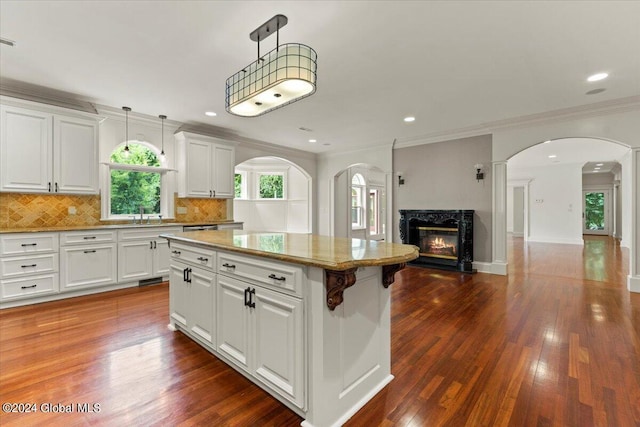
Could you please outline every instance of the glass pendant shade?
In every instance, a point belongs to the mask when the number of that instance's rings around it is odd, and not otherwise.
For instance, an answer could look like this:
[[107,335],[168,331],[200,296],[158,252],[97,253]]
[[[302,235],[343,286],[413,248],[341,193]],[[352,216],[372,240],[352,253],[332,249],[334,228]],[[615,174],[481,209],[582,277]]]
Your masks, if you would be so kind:
[[232,114],[245,117],[255,117],[297,101],[314,93],[316,89],[317,54],[311,47],[301,44],[291,43],[282,45],[268,53],[242,70],[227,79],[226,84],[226,110]]

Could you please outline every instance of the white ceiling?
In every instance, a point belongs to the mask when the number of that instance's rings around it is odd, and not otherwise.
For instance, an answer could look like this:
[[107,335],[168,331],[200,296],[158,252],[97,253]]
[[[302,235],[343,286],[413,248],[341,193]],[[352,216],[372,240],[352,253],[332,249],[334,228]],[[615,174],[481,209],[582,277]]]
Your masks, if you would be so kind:
[[[0,74],[5,84],[17,81],[70,93],[83,100],[112,107],[129,106],[136,112],[151,115],[166,114],[170,119],[191,124],[205,123],[245,137],[314,152],[355,148],[400,142],[520,116],[640,95],[640,1],[144,1],[0,1],[0,36],[16,41],[16,47],[0,46]],[[240,118],[224,112],[224,86],[227,78],[256,59],[258,46],[248,38],[251,31],[279,12],[290,20],[280,33],[280,43],[297,42],[312,46],[318,54],[318,86],[315,95],[257,118]],[[594,84],[586,81],[588,75],[605,70],[611,78]],[[275,48],[275,36],[261,43],[262,53]],[[601,87],[607,90],[594,96],[585,93]],[[217,111],[217,118],[204,117],[204,111]],[[407,124],[401,119],[411,114],[417,121]]]

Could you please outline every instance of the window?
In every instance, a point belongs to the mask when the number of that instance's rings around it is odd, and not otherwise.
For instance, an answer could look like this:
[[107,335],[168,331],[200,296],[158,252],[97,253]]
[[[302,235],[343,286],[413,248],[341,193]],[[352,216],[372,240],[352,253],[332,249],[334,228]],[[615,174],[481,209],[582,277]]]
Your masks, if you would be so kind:
[[235,182],[235,199],[247,199],[247,171],[236,171],[234,176]]
[[104,187],[105,197],[103,197],[103,219],[128,219],[132,216],[139,216],[142,207],[144,215],[151,216],[163,215],[165,217],[172,217],[170,208],[172,204],[165,185],[167,169],[161,167],[159,159],[153,149],[143,143],[129,144],[130,156],[124,156],[124,145],[120,145],[112,152],[108,166],[108,182]]
[[365,227],[364,211],[365,201],[364,195],[365,193],[365,181],[362,175],[358,174],[355,174],[352,179],[352,194],[351,213],[352,229],[361,229]]
[[285,190],[284,185],[284,177],[283,173],[260,173],[258,176],[258,199],[285,199],[284,194]]

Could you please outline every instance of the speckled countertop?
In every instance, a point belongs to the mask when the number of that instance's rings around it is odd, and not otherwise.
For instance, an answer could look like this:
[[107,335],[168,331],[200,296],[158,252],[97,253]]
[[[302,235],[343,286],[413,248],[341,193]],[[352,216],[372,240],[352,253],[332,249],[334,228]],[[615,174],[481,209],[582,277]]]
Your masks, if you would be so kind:
[[141,227],[175,227],[204,225],[221,224],[225,224],[240,223],[232,220],[220,220],[205,222],[186,223],[170,222],[157,223],[157,220],[152,220],[151,223],[136,224],[128,223],[119,224],[97,225],[69,226],[44,227],[22,228],[0,228],[0,234],[5,233],[19,233],[42,232],[54,232],[75,231],[90,230],[113,229],[138,228]]
[[161,236],[171,241],[259,256],[286,262],[312,266],[339,271],[362,266],[379,266],[403,263],[413,260],[419,256],[418,247],[410,245],[305,234],[273,232],[255,232],[239,230],[219,230],[217,231],[194,231]]

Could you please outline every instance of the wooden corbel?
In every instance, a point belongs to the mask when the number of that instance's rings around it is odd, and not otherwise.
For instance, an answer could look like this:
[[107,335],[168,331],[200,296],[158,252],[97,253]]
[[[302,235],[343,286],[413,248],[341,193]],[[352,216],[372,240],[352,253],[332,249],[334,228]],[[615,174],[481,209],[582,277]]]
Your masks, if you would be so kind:
[[326,301],[328,308],[332,311],[343,302],[343,291],[356,283],[356,272],[357,268],[350,269],[341,271],[325,270]]

